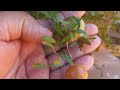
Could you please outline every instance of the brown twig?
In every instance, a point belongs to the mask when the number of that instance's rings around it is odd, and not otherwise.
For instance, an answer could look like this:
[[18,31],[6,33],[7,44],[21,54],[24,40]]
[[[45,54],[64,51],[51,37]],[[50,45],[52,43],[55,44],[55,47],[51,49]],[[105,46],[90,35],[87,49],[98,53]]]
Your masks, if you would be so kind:
[[70,57],[72,58],[72,56],[69,50],[68,43],[67,41],[66,43],[67,47],[67,51],[68,51]]

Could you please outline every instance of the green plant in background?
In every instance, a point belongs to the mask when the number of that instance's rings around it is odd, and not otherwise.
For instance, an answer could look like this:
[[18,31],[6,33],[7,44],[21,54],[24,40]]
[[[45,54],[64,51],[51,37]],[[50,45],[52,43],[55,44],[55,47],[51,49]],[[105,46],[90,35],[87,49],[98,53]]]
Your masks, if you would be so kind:
[[98,34],[101,38],[105,44],[106,46],[110,46],[112,44],[112,40],[111,39],[107,34],[108,32],[112,30],[116,30],[116,27],[118,30],[117,26],[118,28],[118,20],[120,20],[120,17],[118,17],[118,13],[120,12],[117,11],[89,11],[84,15],[83,19],[84,19],[86,23],[92,23],[98,26],[99,32]]
[[34,17],[34,18],[39,19],[43,18],[44,16],[45,15],[41,14],[41,11],[26,11]]

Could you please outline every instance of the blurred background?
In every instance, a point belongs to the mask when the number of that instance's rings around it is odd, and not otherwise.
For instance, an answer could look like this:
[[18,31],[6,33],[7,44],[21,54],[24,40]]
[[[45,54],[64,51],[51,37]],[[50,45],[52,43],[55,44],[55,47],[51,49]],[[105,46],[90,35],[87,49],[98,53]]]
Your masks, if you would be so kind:
[[[102,43],[100,47],[95,50],[95,52],[93,52],[93,57],[95,58],[95,62],[93,66],[89,71],[89,79],[120,79],[120,11],[87,11],[83,17],[82,18],[84,19],[85,23],[90,23],[94,24],[98,26],[99,32],[98,34],[102,40]],[[40,13],[40,11],[28,11],[33,17],[37,19],[41,19],[43,17]]]

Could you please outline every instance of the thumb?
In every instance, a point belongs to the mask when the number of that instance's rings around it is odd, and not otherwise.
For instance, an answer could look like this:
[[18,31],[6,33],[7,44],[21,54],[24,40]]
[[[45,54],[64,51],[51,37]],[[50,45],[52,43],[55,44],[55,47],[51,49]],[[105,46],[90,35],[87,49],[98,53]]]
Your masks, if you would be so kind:
[[43,27],[39,24],[37,20],[34,19],[31,15],[26,12],[20,11],[1,11],[0,14],[0,33],[1,31],[0,36],[0,41],[6,41],[22,39],[28,41],[37,41],[41,38],[40,37],[48,35],[46,36],[52,36],[52,33],[48,29]]

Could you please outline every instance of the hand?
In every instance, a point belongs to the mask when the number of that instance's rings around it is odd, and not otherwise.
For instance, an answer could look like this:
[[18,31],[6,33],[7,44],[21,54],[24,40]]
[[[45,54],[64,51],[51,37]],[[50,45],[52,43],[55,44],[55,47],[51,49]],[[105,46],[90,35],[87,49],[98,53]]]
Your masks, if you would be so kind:
[[[101,43],[101,39],[96,35],[98,33],[98,29],[96,25],[92,24],[86,24],[85,26],[85,30],[88,35],[93,36],[97,39],[94,39],[90,41],[91,43],[91,45],[84,45],[83,49],[82,50],[81,52],[79,46],[74,46],[76,47],[69,48],[72,55],[72,59],[74,62],[74,63],[83,65],[86,69],[87,70],[88,70],[93,66],[94,62],[94,58],[90,55],[87,55],[94,51],[97,47],[99,47]],[[64,51],[67,53],[68,53],[67,50],[68,49],[64,46],[63,48],[55,48],[57,51],[56,55],[55,53],[54,55],[52,49],[47,50],[46,54],[47,56],[47,60],[49,65],[57,60],[61,60],[61,63],[54,67],[55,66],[51,67],[50,68],[50,79],[63,79],[64,77],[65,71],[68,66],[69,66],[67,62],[62,58],[61,57],[59,54],[59,52]],[[67,18],[68,17],[73,16],[73,15],[80,18],[84,15],[85,12],[83,11],[63,11],[59,13],[60,17],[63,19]],[[54,32],[54,31],[51,25],[48,21],[43,20],[39,20],[40,25],[42,25],[42,26],[47,28],[53,32]]]
[[[32,67],[32,64],[37,63],[41,63],[47,65],[55,60],[55,58],[61,58],[56,54],[58,53],[47,56],[47,60],[45,57],[46,56],[40,43],[40,37],[45,36],[52,36],[52,33],[48,30],[52,30],[51,26],[50,25],[47,21],[42,21],[44,20],[39,21],[39,23],[28,14],[29,13],[23,12],[0,12],[0,32],[1,30],[0,37],[0,73],[0,78],[12,78],[23,79],[28,78],[32,79],[37,78],[48,79],[49,77],[52,78],[62,78],[65,70],[66,66],[63,65],[66,63],[63,63],[57,67],[50,68],[38,69]],[[85,66],[87,70],[93,65],[94,61],[94,60],[91,55],[86,55],[94,50],[100,45],[101,41],[99,37],[98,36],[94,36],[97,38],[95,40],[91,40],[92,45],[85,45],[81,53],[78,48],[78,47],[71,48],[73,59],[76,62],[74,63],[79,63]],[[85,29],[88,34],[91,35],[97,34],[98,30],[96,26],[92,24],[87,24]],[[62,12],[61,17],[63,17],[62,14],[64,14],[65,18],[69,16],[74,15],[78,17],[80,17],[85,13],[83,12],[77,11],[79,12]],[[92,29],[92,33],[91,31]]]
[[[25,12],[5,11],[1,11],[0,14],[0,73],[0,78],[26,78],[27,73],[29,72],[29,68],[30,66],[28,64],[26,60],[33,52],[38,49],[40,50],[39,55],[44,58],[45,55],[42,49],[42,47],[38,46],[38,42],[40,42],[40,37],[45,36],[52,36],[52,34],[49,30],[45,28],[40,25],[39,24],[36,20],[27,13]],[[48,77],[49,73],[48,69],[45,73],[45,76],[42,78],[44,78]],[[27,67],[25,66],[29,66],[29,67]],[[23,70],[27,69],[26,70],[26,71]],[[47,64],[46,61],[45,63]],[[45,61],[44,59],[43,61]],[[29,74],[28,75],[29,77]]]

